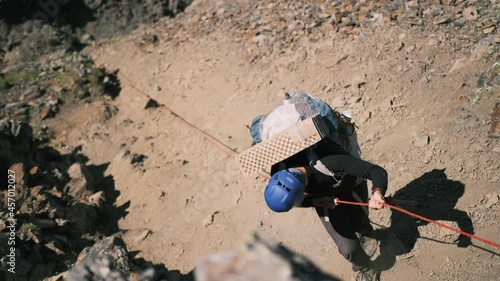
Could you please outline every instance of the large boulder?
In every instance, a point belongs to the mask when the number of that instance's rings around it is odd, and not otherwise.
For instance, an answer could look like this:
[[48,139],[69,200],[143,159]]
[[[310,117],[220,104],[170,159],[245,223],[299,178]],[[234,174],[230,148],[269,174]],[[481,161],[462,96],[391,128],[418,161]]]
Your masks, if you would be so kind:
[[246,280],[264,280],[287,281],[302,281],[315,280],[332,281],[340,279],[322,272],[308,259],[295,253],[283,246],[269,240],[263,239],[258,235],[254,235],[253,241],[249,242],[243,249],[237,250],[231,250],[224,252],[211,255],[199,261],[195,269],[195,276],[197,281],[223,281]]

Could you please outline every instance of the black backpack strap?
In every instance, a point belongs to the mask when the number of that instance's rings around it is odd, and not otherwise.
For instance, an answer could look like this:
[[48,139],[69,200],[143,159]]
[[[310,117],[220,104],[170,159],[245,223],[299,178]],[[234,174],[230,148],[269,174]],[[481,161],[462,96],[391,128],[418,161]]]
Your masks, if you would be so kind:
[[344,177],[345,173],[341,172],[334,172],[330,170],[324,165],[316,154],[313,149],[307,149],[307,155],[310,166],[316,170],[317,171],[333,178],[333,179],[337,182],[331,186],[334,187],[334,188],[340,186]]

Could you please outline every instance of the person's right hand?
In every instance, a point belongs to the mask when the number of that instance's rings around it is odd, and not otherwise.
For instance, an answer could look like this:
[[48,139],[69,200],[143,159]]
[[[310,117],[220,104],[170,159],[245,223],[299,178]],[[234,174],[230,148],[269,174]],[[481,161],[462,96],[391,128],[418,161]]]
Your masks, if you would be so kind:
[[369,201],[369,207],[375,209],[379,209],[383,208],[385,203],[385,199],[382,193],[382,192],[378,191],[375,191]]
[[335,197],[322,197],[318,198],[314,198],[312,201],[312,202],[315,207],[324,207],[328,208],[333,209],[338,205]]

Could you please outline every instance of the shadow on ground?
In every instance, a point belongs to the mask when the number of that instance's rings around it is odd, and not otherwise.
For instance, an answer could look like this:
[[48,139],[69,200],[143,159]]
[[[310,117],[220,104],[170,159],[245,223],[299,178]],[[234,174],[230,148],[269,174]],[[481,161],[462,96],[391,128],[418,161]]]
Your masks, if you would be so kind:
[[[404,209],[435,221],[442,221],[455,222],[458,226],[460,230],[473,234],[474,230],[471,219],[466,212],[455,208],[458,199],[464,194],[465,186],[462,182],[449,179],[445,173],[445,170],[435,169],[426,173],[409,183],[394,194],[392,199],[404,201],[417,204],[407,204],[401,205]],[[391,209],[391,225],[387,228],[377,230],[377,235],[380,239],[380,253],[375,262],[382,271],[390,269],[395,264],[397,256],[408,254],[414,249],[417,239],[421,238],[430,240],[440,243],[455,244],[459,247],[467,247],[471,245],[471,239],[461,234],[456,241],[448,242],[426,237],[427,234],[420,233],[419,226],[423,226],[429,223],[395,210]]]
[[[7,174],[13,175],[16,182],[15,188],[16,250],[17,270],[15,275],[7,273],[0,273],[0,280],[38,280],[69,269],[68,265],[76,262],[78,254],[86,247],[91,246],[102,237],[119,231],[118,221],[126,216],[130,202],[120,206],[115,205],[119,193],[116,189],[112,175],[104,175],[109,163],[97,165],[87,165],[89,159],[81,153],[82,147],[77,147],[68,153],[62,153],[50,146],[33,138],[33,128],[27,123],[1,120],[0,125],[0,169],[5,172],[0,175],[0,180],[3,184],[8,182]],[[8,193],[6,183],[0,186],[0,205],[4,203]],[[7,222],[11,219],[4,205],[0,208],[0,219]],[[0,234],[0,245],[8,245],[6,241],[8,233],[5,228]],[[6,256],[6,248],[0,247],[0,256]]]

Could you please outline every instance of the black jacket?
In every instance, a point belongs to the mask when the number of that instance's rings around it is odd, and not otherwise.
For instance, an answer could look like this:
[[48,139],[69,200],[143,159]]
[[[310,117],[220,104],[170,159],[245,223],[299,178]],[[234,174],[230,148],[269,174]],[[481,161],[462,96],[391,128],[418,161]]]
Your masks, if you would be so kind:
[[[372,189],[379,188],[384,195],[387,189],[388,179],[388,175],[385,169],[379,166],[352,156],[337,144],[329,139],[325,138],[313,147],[314,151],[323,164],[331,171],[335,173],[341,173],[344,175],[333,177],[322,173],[310,166],[307,155],[305,151],[300,152],[286,159],[282,163],[274,164],[270,172],[273,174],[283,169],[297,167],[305,167],[308,174],[308,184],[305,191],[310,198],[326,196],[333,196],[341,199],[346,198],[352,191],[356,183],[356,178],[358,177],[372,181]],[[307,196],[305,202],[303,203],[304,207],[309,205]],[[332,186],[336,184],[341,179],[341,184],[333,188]]]

